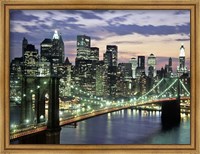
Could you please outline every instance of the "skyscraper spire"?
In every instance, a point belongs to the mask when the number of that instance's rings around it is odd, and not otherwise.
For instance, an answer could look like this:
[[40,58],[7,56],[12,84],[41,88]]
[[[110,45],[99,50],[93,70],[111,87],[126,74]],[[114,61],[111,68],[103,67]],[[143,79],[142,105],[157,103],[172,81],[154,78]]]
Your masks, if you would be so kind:
[[180,53],[179,57],[185,57],[185,51],[184,44],[182,42],[180,49]]
[[59,39],[58,31],[56,29],[54,32],[53,39]]
[[187,73],[187,66],[185,64],[185,49],[183,44],[182,42],[180,49],[179,62],[179,66],[177,66],[177,75],[180,76],[184,73]]

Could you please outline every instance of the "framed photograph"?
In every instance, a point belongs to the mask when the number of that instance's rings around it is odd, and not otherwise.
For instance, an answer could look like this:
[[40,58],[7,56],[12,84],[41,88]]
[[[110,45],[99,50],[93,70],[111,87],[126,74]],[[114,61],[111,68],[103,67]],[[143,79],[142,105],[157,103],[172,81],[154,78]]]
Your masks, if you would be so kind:
[[200,86],[198,82],[199,76],[199,18],[199,0],[187,1],[178,0],[174,1],[138,1],[134,0],[116,1],[111,0],[107,2],[102,0],[92,1],[35,1],[1,0],[1,19],[0,58],[1,84],[0,93],[1,105],[0,109],[1,125],[1,153],[67,153],[100,153],[104,152],[109,153],[199,153],[199,101],[198,94]]

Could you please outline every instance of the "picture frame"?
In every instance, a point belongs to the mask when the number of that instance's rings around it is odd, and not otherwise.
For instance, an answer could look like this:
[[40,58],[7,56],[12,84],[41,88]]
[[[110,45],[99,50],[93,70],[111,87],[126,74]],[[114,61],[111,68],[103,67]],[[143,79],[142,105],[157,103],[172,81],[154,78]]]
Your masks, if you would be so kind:
[[[199,39],[200,35],[198,27],[199,27],[199,23],[200,7],[198,0],[182,0],[170,1],[166,0],[158,1],[160,0],[147,1],[143,0],[139,1],[135,0],[121,0],[117,1],[111,0],[107,1],[101,0],[94,1],[90,0],[82,1],[77,0],[75,1],[71,0],[67,1],[59,0],[54,1],[54,0],[43,1],[25,0],[21,1],[17,0],[0,0],[1,8],[0,14],[1,20],[1,26],[0,51],[0,73],[1,71],[0,79],[1,83],[0,88],[0,117],[1,121],[0,125],[1,147],[1,152],[4,153],[74,153],[128,153],[189,153],[193,153],[195,154],[200,152],[199,135],[199,130],[200,118],[198,113],[200,109],[199,104],[200,102],[198,97],[200,90],[200,85],[198,81],[200,77],[198,69],[200,66],[200,53],[199,49],[200,43]],[[190,60],[191,58],[191,103],[191,145],[42,145],[14,145],[10,144],[9,133],[9,71],[10,44],[9,23],[9,10],[13,9],[42,10],[55,9],[70,9],[68,10],[77,9],[89,9],[87,10],[106,9],[104,10],[111,9],[115,10],[118,9],[123,10],[132,9],[159,10],[164,9],[168,10],[181,9],[186,10],[186,9],[191,11],[191,55]]]

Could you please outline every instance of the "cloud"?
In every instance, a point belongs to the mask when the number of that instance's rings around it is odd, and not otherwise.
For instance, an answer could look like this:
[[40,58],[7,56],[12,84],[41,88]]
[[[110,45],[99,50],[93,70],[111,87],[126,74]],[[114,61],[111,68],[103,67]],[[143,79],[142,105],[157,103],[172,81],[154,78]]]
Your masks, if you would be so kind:
[[116,42],[112,42],[112,44],[125,44],[123,43],[130,44],[142,44],[144,42],[140,41],[114,41]]
[[144,35],[167,35],[180,33],[185,34],[190,34],[190,24],[188,23],[187,25],[177,26],[156,26],[150,25],[146,26],[130,25],[116,25],[118,26],[112,25],[105,27],[104,28],[111,32],[115,32],[118,35],[124,35],[132,33],[136,33]]
[[15,25],[11,24],[10,29],[11,32],[24,33],[29,33],[30,32],[26,27],[19,24],[17,25],[18,24]]
[[188,14],[189,9],[188,11],[182,10],[178,10],[174,12],[174,15],[183,15]]
[[[146,10],[148,11],[142,10],[133,10],[135,11],[129,10],[117,10],[112,12],[106,12],[102,13],[102,14],[107,22],[113,25],[118,25],[122,24],[127,25],[133,25],[135,24],[141,26],[153,25],[154,26],[163,26],[161,25],[170,26],[178,26],[188,24],[186,23],[190,22],[190,14],[189,10],[182,10],[182,13],[176,14],[174,13],[178,11],[176,10]],[[112,20],[116,18],[119,19],[119,18],[122,20]]]
[[36,16],[32,15],[24,15],[23,11],[19,10],[11,10],[10,13],[10,18],[13,20],[22,21],[26,21],[37,20],[40,19]]
[[190,41],[190,38],[185,38],[181,39],[174,39],[177,41],[182,41],[180,42],[186,41]]
[[141,54],[147,56],[151,53],[161,57],[168,55],[176,58],[179,54],[180,45],[179,41],[184,42],[186,49],[186,54],[189,58],[190,42],[190,12],[187,10],[117,10],[13,10],[11,13],[10,23],[11,39],[11,53],[17,56],[21,54],[21,45],[23,37],[26,37],[30,43],[35,45],[38,50],[40,48],[40,44],[44,38],[52,38],[55,29],[61,32],[63,40],[65,41],[65,55],[69,57],[70,61],[74,61],[76,54],[76,36],[85,34],[91,37],[91,45],[94,46],[99,47],[100,51],[100,59],[103,59],[103,54],[106,50],[106,45],[111,44],[116,44],[119,49],[119,57],[120,61],[128,61],[131,57],[135,57]]
[[79,15],[85,19],[96,19],[103,20],[103,18],[94,14],[97,14],[91,11],[85,10],[87,11],[77,11],[78,14],[81,14]]

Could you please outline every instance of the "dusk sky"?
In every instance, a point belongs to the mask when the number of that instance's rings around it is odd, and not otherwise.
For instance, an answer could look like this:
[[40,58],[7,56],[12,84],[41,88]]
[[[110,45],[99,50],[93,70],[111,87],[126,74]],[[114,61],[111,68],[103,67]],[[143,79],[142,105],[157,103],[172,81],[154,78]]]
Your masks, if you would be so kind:
[[169,56],[173,58],[174,70],[177,65],[177,60],[181,43],[184,43],[186,54],[186,61],[189,68],[190,50],[190,12],[187,10],[36,10],[11,10],[10,15],[10,59],[22,56],[22,43],[23,37],[26,37],[29,43],[35,45],[40,52],[40,43],[46,38],[52,38],[55,30],[61,33],[65,46],[65,56],[69,58],[70,62],[74,63],[76,54],[76,39],[77,35],[82,35],[84,34],[91,37],[91,46],[100,48],[100,59],[102,59],[103,54],[106,50],[106,45],[118,45],[118,52],[119,62],[128,62],[132,57],[136,57],[139,55],[143,55],[147,58],[152,52],[157,58],[157,69],[159,69],[167,63]]

